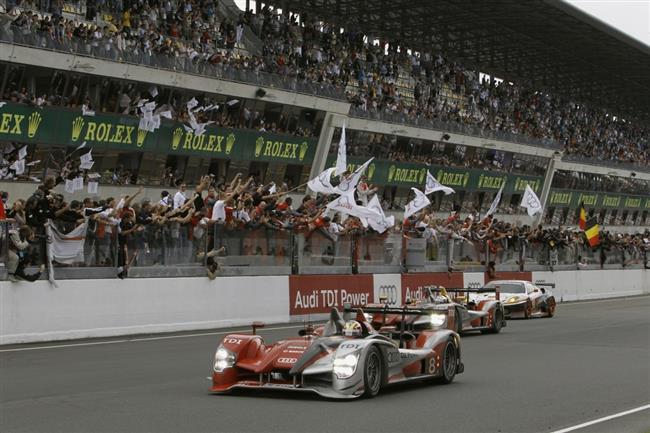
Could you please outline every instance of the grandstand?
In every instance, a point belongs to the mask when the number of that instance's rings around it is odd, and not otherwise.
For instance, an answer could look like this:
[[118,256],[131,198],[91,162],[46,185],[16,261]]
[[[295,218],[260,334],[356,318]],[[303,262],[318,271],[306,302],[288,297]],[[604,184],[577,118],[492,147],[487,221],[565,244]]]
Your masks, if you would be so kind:
[[[18,199],[28,200],[47,176],[61,177],[52,213],[64,228],[75,224],[63,202],[91,198],[82,208],[111,207],[109,198],[133,194],[138,185],[145,189],[133,204],[136,222],[145,228],[127,241],[138,253],[131,276],[198,275],[218,247],[227,247],[217,261],[225,274],[401,271],[408,265],[427,270],[483,269],[493,261],[501,269],[641,266],[647,247],[644,233],[650,226],[650,92],[645,74],[650,68],[649,48],[559,1],[505,2],[430,2],[318,0],[302,1],[286,0],[254,3],[251,10],[241,11],[230,1],[169,2],[169,7],[158,7],[158,2],[107,2],[99,10],[90,2],[57,3],[42,11],[30,3],[8,4],[0,16],[0,140],[5,152],[0,190],[8,193],[7,209]],[[379,235],[351,221],[321,222],[319,211],[328,203],[325,197],[306,198],[306,182],[334,164],[344,124],[350,170],[375,157],[366,174],[368,184],[376,187],[383,210],[401,220],[388,235]],[[428,171],[457,194],[433,193],[429,209],[418,220],[426,229],[411,236],[423,239],[417,257],[409,257],[402,236],[410,231],[400,223],[412,188],[422,188]],[[97,221],[81,271],[114,276],[120,241],[108,220]],[[177,184],[188,185],[186,196],[212,174],[203,207],[169,214],[158,205],[163,190],[174,196]],[[588,249],[577,227],[582,204],[601,223],[606,254]],[[238,191],[225,227],[207,225],[215,200]],[[527,184],[543,200],[544,215],[532,220],[519,205]],[[482,227],[465,216],[484,216],[503,185],[496,226]],[[158,126],[142,129],[143,105],[154,100]],[[78,160],[91,148],[93,169],[82,169]],[[188,105],[193,99],[203,110],[194,117]],[[193,120],[204,126],[205,134],[188,127]],[[81,176],[82,188],[63,187]],[[73,275],[80,270],[66,266],[59,275]],[[295,205],[291,206],[275,192],[286,192]],[[447,218],[459,211],[459,220]]]

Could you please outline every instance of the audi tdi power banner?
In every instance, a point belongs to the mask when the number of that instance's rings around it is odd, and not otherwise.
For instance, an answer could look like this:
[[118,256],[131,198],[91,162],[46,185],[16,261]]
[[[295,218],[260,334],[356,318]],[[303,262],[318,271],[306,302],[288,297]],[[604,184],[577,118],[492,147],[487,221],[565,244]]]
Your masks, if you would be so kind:
[[289,284],[290,316],[320,313],[328,313],[333,306],[341,310],[346,302],[356,306],[373,302],[373,275],[366,275],[293,275],[289,277]]
[[402,299],[407,303],[414,301],[421,301],[426,295],[426,287],[434,285],[455,288],[463,287],[464,282],[463,273],[457,272],[452,273],[442,272],[437,273],[422,273],[402,274],[401,279]]

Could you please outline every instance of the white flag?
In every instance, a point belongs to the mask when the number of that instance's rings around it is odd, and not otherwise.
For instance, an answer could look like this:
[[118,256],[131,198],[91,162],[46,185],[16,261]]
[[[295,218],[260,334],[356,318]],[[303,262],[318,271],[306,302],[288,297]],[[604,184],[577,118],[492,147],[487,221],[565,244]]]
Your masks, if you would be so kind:
[[504,182],[497,194],[487,213],[486,212],[485,218],[486,218],[494,213],[497,209],[501,199],[502,194],[505,184],[505,182]]
[[339,212],[357,217],[361,219],[366,218],[379,218],[380,216],[376,211],[356,204],[354,196],[354,191],[340,196],[336,199],[329,203],[326,207],[334,211]]
[[18,154],[18,159],[24,159],[27,155],[27,146],[23,146],[23,147],[19,149]]
[[331,184],[331,177],[335,170],[334,166],[319,174],[317,177],[309,181],[308,184],[309,189],[317,193],[332,194],[337,192]]
[[82,142],[74,151],[76,151],[85,147],[86,145],[86,141]]
[[430,205],[430,201],[425,194],[421,191],[415,188],[411,188],[415,194],[415,198],[405,206],[405,210],[404,219],[407,218]]
[[14,170],[16,175],[21,175],[24,173],[25,169],[25,161],[24,159],[20,159],[18,160],[17,160],[12,164],[10,168]]
[[83,162],[81,163],[79,168],[82,170],[89,170],[93,167],[94,163],[94,161],[89,161],[87,162]]
[[73,187],[75,191],[79,190],[83,190],[83,177],[79,176],[80,177],[76,177],[73,181]]
[[347,170],[346,147],[346,140],[345,125],[344,123],[342,130],[340,139],[338,149],[336,164],[336,175],[340,176]]
[[[373,210],[377,212],[380,218],[367,218],[367,222],[373,229],[379,233],[383,233],[384,232],[395,224],[394,216],[386,217],[379,200],[376,194],[368,203],[367,208]],[[364,221],[362,219],[362,224]]]
[[535,193],[529,185],[526,185],[525,191],[520,205],[521,207],[525,207],[529,216],[532,217],[537,213],[542,212],[542,205],[539,199]]
[[82,107],[82,116],[95,116],[95,111],[91,110],[87,105],[83,104]]
[[97,194],[98,190],[98,182],[94,181],[89,181],[87,185],[87,190],[88,194]]
[[74,181],[69,179],[66,179],[65,182],[65,192],[71,194],[75,192],[74,187]]
[[276,183],[272,182],[270,187],[269,189],[269,193],[271,194],[275,194],[277,191]]
[[425,194],[429,194],[438,191],[443,191],[447,195],[451,194],[456,192],[452,188],[444,186],[438,182],[436,178],[428,171],[427,176],[425,190]]
[[91,162],[93,161],[92,156],[92,148],[90,151],[80,156],[80,160],[82,164]]
[[375,158],[373,157],[362,165],[357,168],[353,173],[341,179],[340,183],[336,188],[336,193],[341,194],[345,194],[349,192],[353,192],[359,182],[362,175],[365,171],[371,162]]
[[80,225],[70,232],[66,234],[62,233],[54,226],[50,219],[48,226],[48,235],[52,242],[48,242],[50,247],[51,259],[55,260],[60,263],[68,264],[84,262],[84,245],[86,230],[86,222]]

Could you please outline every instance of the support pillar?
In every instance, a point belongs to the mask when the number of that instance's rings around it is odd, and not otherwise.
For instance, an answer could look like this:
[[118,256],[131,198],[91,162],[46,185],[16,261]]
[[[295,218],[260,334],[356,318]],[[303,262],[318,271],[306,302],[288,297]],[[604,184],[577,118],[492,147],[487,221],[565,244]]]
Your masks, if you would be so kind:
[[542,205],[542,211],[536,216],[534,221],[536,226],[540,224],[544,216],[544,213],[546,209],[548,200],[550,193],[552,182],[554,176],[556,163],[560,161],[562,154],[559,152],[555,152],[553,156],[550,159],[545,176],[541,194],[540,201]]
[[310,173],[310,179],[312,179],[322,172],[325,168],[327,158],[334,133],[335,127],[335,115],[331,113],[327,113],[324,119],[319,138],[316,151]]

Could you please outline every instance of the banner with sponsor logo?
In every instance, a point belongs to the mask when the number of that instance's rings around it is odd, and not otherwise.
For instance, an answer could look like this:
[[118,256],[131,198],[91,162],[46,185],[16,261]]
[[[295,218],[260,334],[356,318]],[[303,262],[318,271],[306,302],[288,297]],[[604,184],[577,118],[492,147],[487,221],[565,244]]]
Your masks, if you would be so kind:
[[138,129],[140,117],[115,114],[97,114],[93,116],[84,116],[81,111],[61,108],[47,107],[42,108],[6,102],[0,109],[0,141],[13,141],[51,145],[78,145],[85,141],[88,146],[129,151],[144,151],[171,154],[191,155],[207,157],[282,162],[300,165],[312,164],[318,141],[314,138],[309,138],[255,131],[216,127],[207,127],[204,134],[198,135],[186,130],[180,122],[163,120],[160,128],[152,132]]
[[290,315],[303,315],[321,313],[328,313],[333,306],[341,311],[345,303],[349,303],[355,306],[373,302],[374,294],[373,277],[370,273],[366,275],[295,275],[289,276],[289,307]]
[[414,300],[419,301],[425,298],[428,294],[426,287],[435,285],[453,288],[462,288],[464,283],[463,273],[457,272],[449,273],[443,272],[437,273],[423,273],[401,274],[402,299],[406,304]]
[[401,274],[373,274],[373,288],[374,296],[373,303],[386,303],[390,306],[395,306],[397,307],[403,305],[402,291],[401,286]]
[[[442,185],[457,189],[475,191],[498,191],[505,182],[504,193],[523,193],[527,184],[537,193],[541,193],[543,178],[539,176],[522,176],[499,172],[492,172],[483,170],[454,168],[416,163],[388,161],[384,160],[374,160],[369,166],[366,174],[370,183],[381,185],[394,185],[404,187],[421,187],[425,185],[428,170]],[[352,171],[365,161],[360,158],[348,158],[348,170]],[[327,167],[334,166],[336,160],[335,155],[329,155],[327,163]]]
[[645,210],[650,210],[650,196],[638,196],[625,194],[609,193],[603,193],[580,191],[561,189],[552,189],[548,199],[548,206],[557,207],[561,207],[578,208],[582,202],[586,208],[592,208],[601,209],[605,208],[616,209]]

